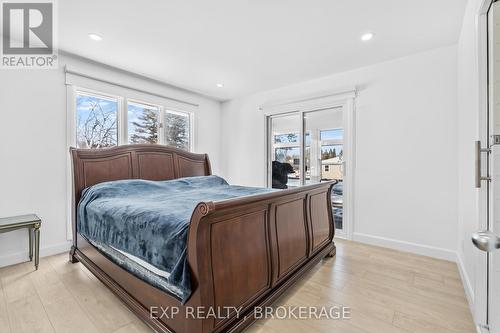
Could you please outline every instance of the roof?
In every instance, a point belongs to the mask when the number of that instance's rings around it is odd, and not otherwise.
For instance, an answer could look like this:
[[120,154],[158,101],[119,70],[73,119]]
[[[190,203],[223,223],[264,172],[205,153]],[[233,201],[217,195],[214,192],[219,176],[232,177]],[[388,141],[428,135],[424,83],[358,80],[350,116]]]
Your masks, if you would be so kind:
[[337,157],[327,159],[323,160],[322,161],[322,165],[325,165],[338,164],[342,163],[342,159],[341,158],[337,156]]

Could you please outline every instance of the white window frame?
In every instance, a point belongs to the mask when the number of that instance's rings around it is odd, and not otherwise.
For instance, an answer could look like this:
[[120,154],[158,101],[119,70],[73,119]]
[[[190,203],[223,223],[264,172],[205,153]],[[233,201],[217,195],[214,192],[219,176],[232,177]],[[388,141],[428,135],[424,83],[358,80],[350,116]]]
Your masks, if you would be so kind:
[[79,94],[105,98],[108,99],[116,99],[118,102],[117,120],[118,124],[118,135],[117,146],[128,144],[128,102],[132,103],[141,104],[158,108],[159,116],[159,123],[158,144],[166,144],[162,129],[165,122],[165,113],[172,113],[188,117],[189,129],[189,139],[188,148],[191,153],[194,149],[194,113],[189,111],[182,110],[158,103],[154,103],[140,99],[106,93],[86,88],[74,86],[68,86],[67,95],[68,95],[67,102],[68,116],[67,121],[68,137],[68,148],[72,146],[76,146],[76,112],[76,98]]
[[122,96],[104,93],[90,89],[84,88],[68,87],[67,93],[68,97],[67,103],[68,115],[68,121],[67,126],[68,132],[67,134],[68,148],[72,146],[76,148],[77,142],[76,134],[77,132],[77,122],[76,99],[79,94],[88,96],[101,97],[105,99],[113,99],[117,100],[118,107],[117,114],[117,146],[120,145],[120,142],[122,134],[120,130],[120,124],[123,118],[122,112],[124,100]]

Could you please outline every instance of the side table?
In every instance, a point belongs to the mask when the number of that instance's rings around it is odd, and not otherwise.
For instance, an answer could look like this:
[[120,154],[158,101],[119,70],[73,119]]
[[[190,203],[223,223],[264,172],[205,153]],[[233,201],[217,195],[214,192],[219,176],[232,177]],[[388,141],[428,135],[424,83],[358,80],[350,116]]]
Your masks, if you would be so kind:
[[33,248],[35,253],[35,268],[38,269],[39,263],[40,234],[40,229],[42,221],[36,214],[31,214],[27,215],[16,216],[12,217],[0,218],[0,233],[3,233],[20,229],[24,228],[28,228],[29,242],[29,256],[31,262],[33,259]]

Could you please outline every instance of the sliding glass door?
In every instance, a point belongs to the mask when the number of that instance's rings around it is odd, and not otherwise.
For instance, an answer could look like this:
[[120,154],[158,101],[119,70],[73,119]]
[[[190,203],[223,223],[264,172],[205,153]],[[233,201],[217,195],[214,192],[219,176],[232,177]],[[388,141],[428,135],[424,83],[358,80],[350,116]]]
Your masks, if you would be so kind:
[[332,198],[332,210],[334,215],[336,228],[340,231],[344,230],[343,221],[343,186],[345,165],[344,156],[344,107],[336,107],[304,112],[300,111],[268,116],[267,122],[268,128],[268,187],[283,189],[333,180],[339,182],[333,187]]

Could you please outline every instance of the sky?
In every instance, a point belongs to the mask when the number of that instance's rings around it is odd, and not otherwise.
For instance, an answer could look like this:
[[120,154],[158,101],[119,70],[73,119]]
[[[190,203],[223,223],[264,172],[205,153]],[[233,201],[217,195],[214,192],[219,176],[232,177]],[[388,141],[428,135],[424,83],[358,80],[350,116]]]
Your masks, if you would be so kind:
[[99,104],[104,113],[114,113],[116,118],[118,107],[118,100],[100,98],[92,96],[82,95],[78,94],[76,98],[76,107],[77,133],[77,138],[80,137],[78,133],[80,128],[90,116],[93,103],[99,103]]
[[89,116],[92,104],[92,102],[98,102],[105,113],[106,112],[117,112],[118,108],[118,103],[116,100],[99,98],[97,97],[82,95],[78,94],[76,100],[77,110],[77,114],[81,119],[85,119]]

